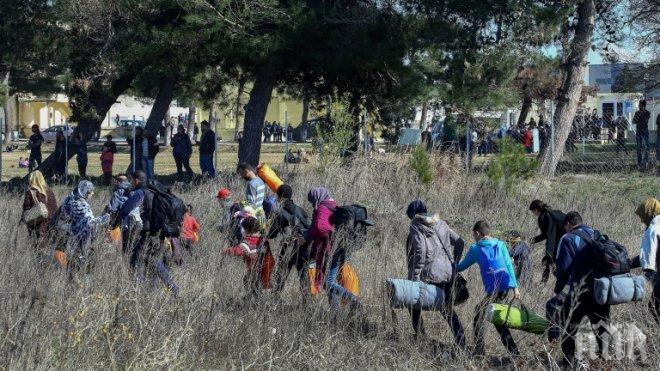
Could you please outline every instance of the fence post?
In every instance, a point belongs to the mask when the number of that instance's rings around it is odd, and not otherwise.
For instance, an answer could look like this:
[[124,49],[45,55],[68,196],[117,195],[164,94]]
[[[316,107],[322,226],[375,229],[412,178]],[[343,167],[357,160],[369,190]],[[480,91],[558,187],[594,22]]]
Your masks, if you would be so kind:
[[471,147],[470,149],[471,138],[470,123],[470,119],[468,119],[466,123],[466,167],[469,172],[470,168],[470,163],[471,165],[470,157]]
[[[555,103],[553,100],[551,103],[551,114],[552,118],[550,121],[550,145],[549,147],[551,152],[550,154],[551,158],[551,162],[554,166],[556,153],[555,152]],[[550,175],[554,177],[554,169]]]
[[[3,170],[2,172],[3,162],[3,155],[4,149],[5,148],[0,148],[0,183],[2,182]],[[4,116],[0,122],[0,136],[2,135],[6,135],[5,130],[5,118]],[[3,147],[5,147],[5,141],[9,142],[7,141],[8,138],[4,138],[4,140],[0,141],[2,146]]]
[[68,185],[68,174],[69,170],[68,167],[69,159],[68,155],[69,145],[69,134],[70,136],[69,129],[69,123],[67,120],[65,128],[65,168],[64,181],[65,185]]
[[218,152],[218,123],[219,119],[211,117],[210,119],[213,120],[214,124],[214,158],[213,160],[214,164],[214,168],[217,172],[218,166],[217,162]]
[[132,149],[132,156],[131,160],[132,164],[132,172],[135,173],[136,169],[136,123],[137,122],[133,121],[132,134],[132,144],[133,142]]

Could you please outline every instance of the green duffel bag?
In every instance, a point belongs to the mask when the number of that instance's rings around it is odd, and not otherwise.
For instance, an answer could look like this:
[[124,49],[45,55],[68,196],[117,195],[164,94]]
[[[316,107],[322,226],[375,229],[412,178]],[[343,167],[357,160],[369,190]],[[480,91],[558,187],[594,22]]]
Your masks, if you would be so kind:
[[513,306],[513,299],[508,305],[495,303],[489,305],[486,312],[486,316],[489,321],[495,325],[502,326],[509,328],[537,334],[543,334],[549,328],[549,321],[543,317],[526,308],[521,302],[520,309]]

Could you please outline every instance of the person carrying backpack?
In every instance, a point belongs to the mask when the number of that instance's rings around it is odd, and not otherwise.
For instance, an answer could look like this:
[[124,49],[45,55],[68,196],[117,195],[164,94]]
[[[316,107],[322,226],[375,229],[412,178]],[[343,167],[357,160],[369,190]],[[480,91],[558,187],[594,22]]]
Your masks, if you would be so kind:
[[284,288],[288,275],[294,266],[297,270],[301,287],[303,294],[307,285],[307,268],[309,261],[308,244],[301,239],[310,227],[309,218],[305,210],[295,204],[292,199],[293,195],[293,190],[291,186],[287,184],[283,184],[278,188],[277,193],[279,202],[282,206],[279,211],[273,219],[272,224],[266,236],[270,240],[282,235],[281,245],[275,277],[274,292],[280,292]]
[[130,261],[131,268],[137,270],[140,277],[145,278],[142,269],[146,269],[150,276],[158,276],[171,291],[174,296],[178,296],[179,289],[172,278],[168,268],[165,263],[164,255],[165,237],[179,237],[185,208],[185,204],[173,195],[161,184],[156,181],[149,181],[145,172],[137,171],[133,176],[136,188],[120,210],[122,218],[126,217],[137,208],[139,208],[142,222],[140,236],[132,250]]
[[[406,214],[411,221],[409,232],[406,243],[408,266],[408,279],[414,281],[420,281],[437,286],[444,291],[446,299],[451,297],[451,288],[455,273],[454,260],[448,250],[451,245],[454,257],[461,255],[464,247],[464,240],[442,220],[436,216],[429,216],[426,205],[420,199],[410,203],[407,209]],[[451,327],[455,342],[460,348],[465,349],[465,337],[463,327],[449,300],[445,306],[442,313],[445,319]],[[424,335],[423,322],[420,309],[410,308],[415,339],[420,333]]]
[[337,308],[341,299],[347,299],[353,308],[359,307],[360,303],[358,297],[339,284],[338,280],[339,272],[346,259],[346,251],[345,246],[336,246],[333,252],[333,235],[335,228],[331,220],[334,212],[337,208],[337,204],[325,187],[313,187],[308,194],[308,200],[312,205],[314,210],[311,228],[306,232],[305,240],[312,243],[312,251],[315,258],[316,274],[314,282],[315,289],[319,291],[321,287],[325,286],[332,307]]
[[[476,242],[469,249],[466,255],[457,267],[458,272],[462,272],[475,263],[479,265],[482,280],[486,295],[484,299],[476,306],[473,324],[475,345],[474,354],[479,356],[484,355],[484,323],[486,319],[486,311],[490,304],[497,302],[503,302],[512,297],[520,300],[520,294],[512,262],[505,243],[492,237],[490,233],[490,227],[486,221],[477,221],[473,228],[473,236]],[[512,355],[518,355],[519,351],[508,327],[494,325],[499,334],[502,343]]]
[[547,204],[539,200],[534,200],[530,205],[529,209],[538,219],[538,225],[541,233],[533,238],[530,243],[535,244],[546,240],[546,249],[542,262],[545,266],[542,276],[542,282],[546,283],[549,278],[551,267],[554,263],[556,255],[557,247],[561,238],[565,234],[563,223],[565,214],[558,210],[554,210]]
[[642,268],[647,278],[653,285],[653,290],[652,299],[649,303],[649,308],[654,319],[660,324],[660,274],[657,273],[660,267],[660,258],[659,254],[660,250],[660,201],[654,198],[649,198],[636,209],[636,213],[647,228],[642,237],[640,251],[640,255],[634,259],[633,266]]
[[[556,275],[557,281],[554,287],[555,299],[563,302],[561,309],[564,331],[561,337],[561,348],[565,358],[564,363],[569,366],[574,364],[576,348],[575,339],[580,323],[585,315],[593,326],[597,326],[597,339],[599,354],[603,349],[603,336],[606,332],[606,325],[610,318],[610,305],[601,305],[596,302],[593,291],[593,279],[597,277],[596,261],[598,257],[592,243],[601,234],[583,223],[582,218],[578,212],[573,211],[566,214],[564,225],[567,232],[562,238],[558,247],[556,260],[557,264]],[[562,293],[566,285],[570,286],[568,295],[564,298]]]

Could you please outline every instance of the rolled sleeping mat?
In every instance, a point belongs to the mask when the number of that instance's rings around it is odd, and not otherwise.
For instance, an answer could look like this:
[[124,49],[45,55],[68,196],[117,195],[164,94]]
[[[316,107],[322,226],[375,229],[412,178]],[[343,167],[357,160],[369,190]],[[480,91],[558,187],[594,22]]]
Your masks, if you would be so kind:
[[521,309],[515,307],[510,305],[494,303],[489,305],[486,311],[486,319],[495,325],[523,331],[536,334],[543,334],[549,328],[549,321],[545,318],[535,313],[521,305]]
[[275,194],[280,186],[285,183],[282,181],[271,167],[264,163],[257,167],[257,174]]
[[645,296],[645,278],[642,276],[634,276],[631,274],[623,274],[610,277],[606,277],[594,279],[594,298],[597,303],[603,305],[615,305],[643,300]]
[[420,309],[426,311],[437,311],[443,309],[445,300],[445,296],[443,290],[434,285],[421,282],[402,279],[387,279],[386,282],[388,286],[390,295],[390,306],[393,308],[407,308]]

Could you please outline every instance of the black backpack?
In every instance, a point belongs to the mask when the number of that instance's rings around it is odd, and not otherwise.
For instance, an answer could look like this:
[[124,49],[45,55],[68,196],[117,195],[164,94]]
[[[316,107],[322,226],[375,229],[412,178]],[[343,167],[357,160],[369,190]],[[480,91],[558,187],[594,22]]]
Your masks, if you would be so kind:
[[153,195],[153,199],[151,205],[151,210],[149,222],[149,231],[153,233],[160,232],[162,237],[180,237],[183,218],[186,212],[186,206],[183,201],[173,194],[159,182],[150,179],[147,185],[147,191]]
[[586,232],[579,230],[571,232],[583,239],[587,244],[586,248],[590,249],[587,255],[591,264],[593,278],[599,278],[612,276],[629,273],[631,269],[631,262],[625,247],[614,241],[610,240],[607,236],[595,231],[593,240]]
[[335,227],[336,234],[351,243],[354,250],[361,248],[361,244],[364,240],[367,234],[367,228],[374,225],[373,221],[368,218],[367,210],[363,205],[353,204],[335,208],[330,219],[331,224]]

